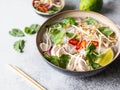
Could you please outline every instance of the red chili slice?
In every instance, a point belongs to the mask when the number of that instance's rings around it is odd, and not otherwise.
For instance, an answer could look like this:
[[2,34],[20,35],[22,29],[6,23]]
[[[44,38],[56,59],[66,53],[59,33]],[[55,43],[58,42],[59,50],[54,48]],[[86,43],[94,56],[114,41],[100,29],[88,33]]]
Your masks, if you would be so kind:
[[79,40],[73,38],[69,40],[69,44],[76,45],[77,45],[78,42],[79,44]]
[[78,50],[86,47],[86,42],[87,44],[86,40],[83,40],[76,45],[76,50]]
[[98,41],[90,41],[96,46],[100,45],[99,44]]

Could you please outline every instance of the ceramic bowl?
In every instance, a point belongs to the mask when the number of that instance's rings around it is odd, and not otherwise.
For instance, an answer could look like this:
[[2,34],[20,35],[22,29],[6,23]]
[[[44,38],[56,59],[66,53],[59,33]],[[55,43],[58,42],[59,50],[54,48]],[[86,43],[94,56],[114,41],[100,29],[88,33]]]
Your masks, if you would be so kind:
[[[87,77],[93,75],[94,75],[100,72],[110,65],[112,63],[113,63],[113,60],[114,62],[119,55],[120,53],[120,31],[117,25],[118,24],[116,24],[105,16],[102,15],[98,13],[89,11],[72,10],[67,10],[69,11],[65,11],[53,16],[47,20],[47,21],[43,23],[39,30],[37,34],[36,41],[37,46],[38,50],[39,51],[41,56],[42,56],[44,61],[45,61],[54,68],[62,72],[66,73],[70,75],[79,75],[81,77]],[[65,17],[84,17],[82,18],[87,17],[92,17],[99,21],[100,22],[109,26],[116,34],[118,38],[117,47],[116,52],[117,50],[117,52],[114,57],[112,62],[107,65],[103,67],[99,68],[98,69],[84,72],[71,71],[64,69],[61,68],[54,65],[47,60],[43,57],[43,53],[39,46],[42,41],[42,37],[45,32],[45,30],[46,26],[51,24],[55,22],[57,22],[58,18],[59,19]]]
[[58,10],[52,13],[43,12],[39,10],[37,10],[34,6],[34,2],[35,0],[32,1],[32,6],[35,12],[40,15],[46,16],[53,15],[59,12],[64,8],[65,4],[65,0],[60,0],[61,2],[62,7]]

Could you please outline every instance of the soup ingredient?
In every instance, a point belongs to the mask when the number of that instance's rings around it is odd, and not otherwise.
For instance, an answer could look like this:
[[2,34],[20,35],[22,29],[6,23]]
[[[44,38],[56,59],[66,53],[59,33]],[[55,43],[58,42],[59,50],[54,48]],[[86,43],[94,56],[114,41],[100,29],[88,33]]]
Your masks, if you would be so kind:
[[52,63],[57,66],[61,67],[62,68],[66,68],[67,64],[68,64],[71,57],[70,56],[66,54],[62,54],[60,57],[56,56],[48,55],[49,54],[44,54],[45,58],[47,59]]
[[97,12],[101,10],[103,5],[103,0],[81,0],[80,3],[80,10],[93,11],[97,11]]
[[73,38],[69,40],[69,44],[76,45],[79,43],[79,40],[78,40],[74,38]]
[[69,17],[65,18],[64,19],[64,24],[65,22],[66,26],[73,25],[77,25],[76,21],[75,23],[75,18]]
[[26,35],[27,34],[33,35],[34,34],[39,30],[40,26],[39,24],[33,24],[29,27],[25,27],[24,32],[25,30]]
[[70,38],[73,37],[74,33],[72,33],[66,32],[66,36]]
[[54,29],[50,31],[51,37],[51,39],[52,43],[57,44],[57,45],[62,43],[62,41],[65,35],[65,32],[62,30],[56,30],[58,29],[54,30]]
[[110,29],[107,27],[101,27],[100,26],[99,31],[105,35],[107,37],[113,34],[114,32]]
[[22,31],[22,30],[15,28],[13,28],[10,32],[9,30],[9,34],[15,37],[24,37],[25,36],[23,32]]
[[14,49],[18,52],[22,53],[25,46],[25,41],[23,40],[19,40],[15,42],[13,46],[14,46]]
[[94,19],[92,17],[88,17],[83,20],[89,25],[98,25],[98,21]]
[[101,58],[98,58],[96,61],[96,63],[100,64],[101,66],[105,66],[110,63],[113,59],[114,55],[113,50],[110,48],[108,48],[108,49],[104,51],[101,55]]
[[86,46],[86,59],[88,60],[89,64],[91,70],[98,69],[96,68],[102,67],[97,63],[95,62],[99,55],[97,55],[97,53],[95,51],[96,48],[94,44],[91,42],[88,46],[87,48]]
[[87,47],[86,46],[86,42],[87,44],[86,40],[82,40],[81,42],[80,40],[78,44],[77,42],[76,49],[77,50]]

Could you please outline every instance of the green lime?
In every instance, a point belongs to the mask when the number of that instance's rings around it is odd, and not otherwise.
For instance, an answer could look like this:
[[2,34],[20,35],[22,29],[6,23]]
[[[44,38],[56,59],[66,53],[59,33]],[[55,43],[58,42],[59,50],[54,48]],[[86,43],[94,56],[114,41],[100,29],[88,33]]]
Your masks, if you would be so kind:
[[103,0],[81,0],[80,3],[80,10],[93,11],[97,11],[97,12],[101,10],[103,5]]
[[110,63],[113,59],[114,55],[113,50],[110,48],[108,48],[108,49],[104,51],[101,55],[101,58],[98,58],[98,60],[96,60],[96,63],[100,64],[101,66],[105,66]]

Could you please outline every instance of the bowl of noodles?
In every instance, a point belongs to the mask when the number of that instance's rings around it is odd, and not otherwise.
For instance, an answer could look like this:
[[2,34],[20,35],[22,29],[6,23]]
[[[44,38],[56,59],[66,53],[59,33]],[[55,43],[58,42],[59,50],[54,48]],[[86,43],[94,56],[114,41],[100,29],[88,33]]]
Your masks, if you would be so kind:
[[55,14],[59,12],[64,8],[65,4],[65,0],[33,0],[32,3],[33,9],[34,7],[35,12],[41,15],[51,15]]
[[37,34],[36,41],[37,47],[40,53],[43,57],[43,59],[53,67],[58,70],[72,75],[78,75],[82,77],[85,77],[93,75],[101,71],[111,64],[119,55],[120,51],[120,35],[120,31],[117,25],[112,21],[106,17],[98,13],[89,11],[71,10],[67,10],[69,11],[65,11],[53,16],[46,21],[40,28]]

